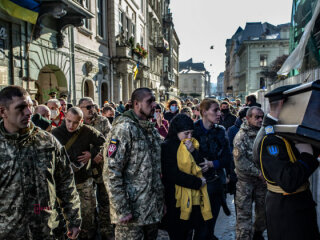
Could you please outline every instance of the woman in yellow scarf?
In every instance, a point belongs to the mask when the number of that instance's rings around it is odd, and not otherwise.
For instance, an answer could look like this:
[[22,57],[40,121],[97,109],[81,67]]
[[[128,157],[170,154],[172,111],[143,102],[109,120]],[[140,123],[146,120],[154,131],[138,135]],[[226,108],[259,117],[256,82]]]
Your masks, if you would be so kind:
[[204,240],[209,239],[205,222],[212,219],[211,207],[207,190],[206,180],[202,175],[201,168],[196,163],[198,156],[199,143],[192,136],[194,125],[192,119],[186,115],[179,114],[174,117],[170,123],[169,131],[165,141],[162,145],[162,163],[163,181],[165,188],[165,198],[167,209],[167,213],[164,219],[171,240],[183,240],[187,239],[189,234],[194,230],[194,239]]

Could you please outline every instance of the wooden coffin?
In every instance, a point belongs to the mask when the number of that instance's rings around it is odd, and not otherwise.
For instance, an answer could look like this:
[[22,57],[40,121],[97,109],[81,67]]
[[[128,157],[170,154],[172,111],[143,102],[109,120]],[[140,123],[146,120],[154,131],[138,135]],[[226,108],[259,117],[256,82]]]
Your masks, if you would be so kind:
[[318,80],[310,83],[304,84],[297,87],[284,92],[287,97],[280,114],[279,119],[279,124],[275,126],[275,132],[290,139],[299,141],[309,143],[316,147],[320,149],[320,80]]

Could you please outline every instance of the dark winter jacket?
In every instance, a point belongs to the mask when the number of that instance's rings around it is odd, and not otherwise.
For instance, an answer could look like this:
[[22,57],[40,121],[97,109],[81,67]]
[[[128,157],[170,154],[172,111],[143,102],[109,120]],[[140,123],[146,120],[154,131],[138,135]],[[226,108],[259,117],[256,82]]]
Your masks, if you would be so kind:
[[[92,127],[87,125],[83,124],[81,128],[82,128],[81,132],[75,141],[72,145],[67,151],[67,152],[72,163],[77,163],[77,157],[83,154],[81,152],[89,151],[91,154],[91,159],[92,159],[99,153],[105,142],[104,136],[98,131]],[[61,144],[65,146],[71,137],[78,131],[71,133],[67,130],[65,123],[64,123],[59,127],[55,128],[51,133],[58,139]],[[92,171],[90,166],[91,160],[89,160],[86,165],[83,166],[80,170],[75,172],[75,180],[76,184],[84,183],[88,178],[92,177]]]
[[175,116],[180,112],[178,111],[174,112],[176,113],[172,113],[170,110],[168,113],[167,111],[164,115],[164,119],[168,121],[170,124],[170,122],[174,116]]
[[233,141],[236,135],[240,129],[240,127],[243,121],[239,118],[238,117],[234,125],[228,129],[227,133],[228,135],[230,150],[232,153],[233,149]]
[[204,173],[204,178],[205,176],[209,182],[216,173],[219,177],[221,181],[215,181],[217,185],[222,184],[221,178],[222,180],[225,175],[223,169],[224,167],[228,173],[229,172],[232,159],[232,156],[230,151],[228,139],[226,135],[225,127],[219,125],[215,125],[214,127],[209,130],[205,129],[203,125],[202,120],[200,120],[195,123],[195,127],[193,137],[197,139],[200,145],[199,152],[200,158],[199,156],[199,161],[203,161],[203,157],[210,161],[213,161],[214,166],[213,170],[211,167],[208,172]]
[[230,112],[226,114],[225,115],[223,119],[222,120],[222,116],[221,116],[219,124],[220,125],[225,126],[223,127],[227,130],[232,126],[233,126],[236,120],[236,116],[232,114]]

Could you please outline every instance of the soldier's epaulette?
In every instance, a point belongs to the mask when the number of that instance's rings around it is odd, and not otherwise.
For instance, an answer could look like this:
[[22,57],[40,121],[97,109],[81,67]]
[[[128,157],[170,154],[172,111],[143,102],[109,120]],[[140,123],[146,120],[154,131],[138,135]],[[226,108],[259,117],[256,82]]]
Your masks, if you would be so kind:
[[265,131],[266,135],[274,134],[274,132],[275,134],[274,129],[272,125],[267,126],[265,127]]

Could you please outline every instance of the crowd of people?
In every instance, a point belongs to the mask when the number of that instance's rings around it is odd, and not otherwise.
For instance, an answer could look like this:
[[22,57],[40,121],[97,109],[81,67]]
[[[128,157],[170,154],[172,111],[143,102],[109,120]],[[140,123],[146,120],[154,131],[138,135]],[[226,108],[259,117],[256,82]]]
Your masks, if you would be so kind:
[[[165,229],[172,240],[180,239],[211,240],[219,239],[214,234],[215,225],[221,208],[227,216],[231,214],[226,201],[226,194],[234,194],[236,213],[236,240],[262,240],[264,231],[272,225],[269,221],[273,218],[266,209],[267,179],[263,170],[254,160],[254,142],[263,123],[264,113],[254,95],[247,96],[244,105],[239,98],[232,102],[227,98],[219,102],[213,98],[180,100],[172,98],[165,103],[157,102],[151,90],[147,88],[136,89],[127,103],[121,101],[117,104],[107,101],[101,107],[89,97],[81,98],[75,107],[67,102],[66,95],[56,99],[54,93],[45,104],[40,105],[30,97],[26,90],[17,86],[10,86],[0,90],[0,146],[1,150],[0,167],[0,239],[117,239],[121,240],[156,239],[160,228]],[[316,162],[309,156],[314,154],[308,147],[299,145],[298,150],[309,165],[304,180],[315,170]],[[289,239],[282,236],[268,239]],[[253,206],[255,206],[254,224],[252,213]],[[300,167],[295,173],[304,173]],[[314,237],[308,239],[319,239]]]

